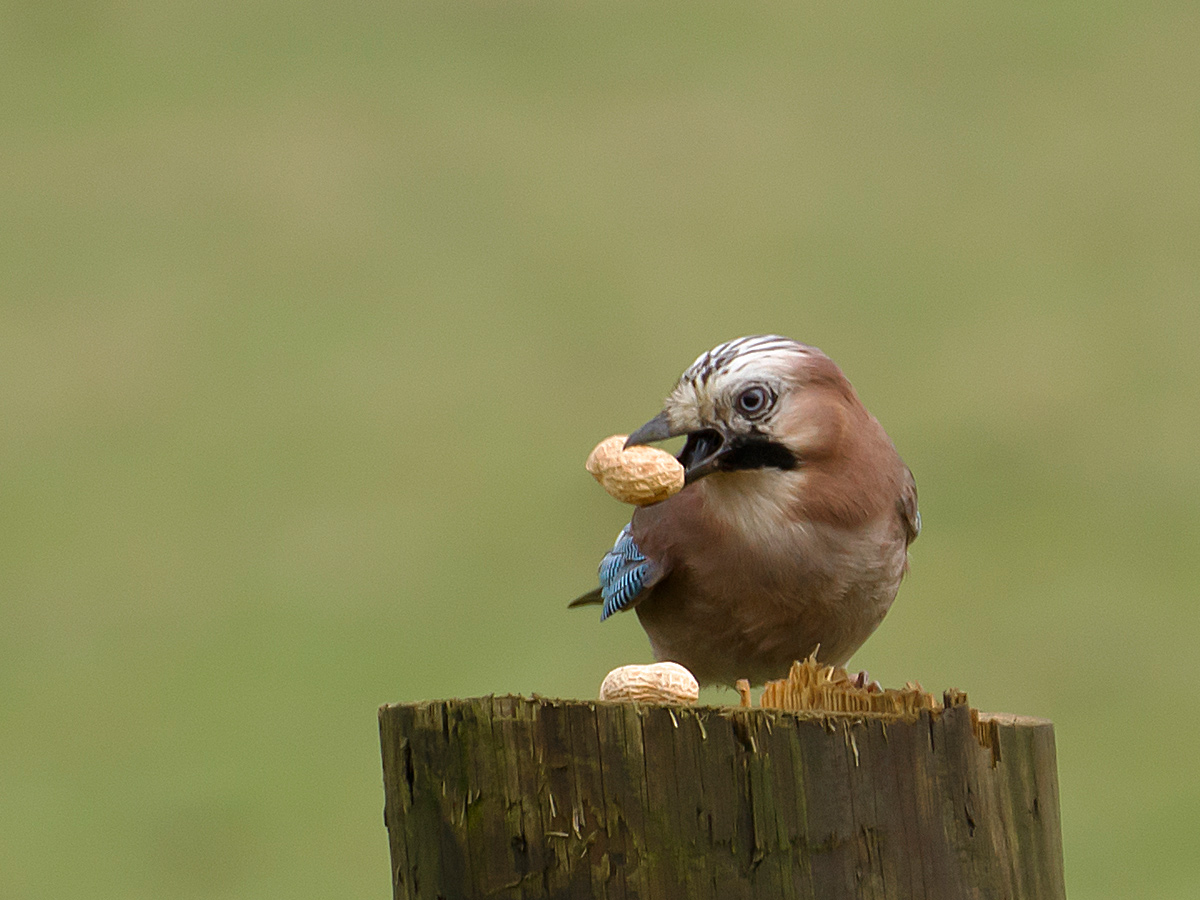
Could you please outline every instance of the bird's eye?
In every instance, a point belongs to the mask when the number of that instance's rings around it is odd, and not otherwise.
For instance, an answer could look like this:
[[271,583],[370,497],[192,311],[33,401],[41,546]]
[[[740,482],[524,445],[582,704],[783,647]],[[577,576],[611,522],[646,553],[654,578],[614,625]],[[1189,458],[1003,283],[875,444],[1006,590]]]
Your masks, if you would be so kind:
[[738,395],[736,403],[739,410],[749,416],[755,416],[764,412],[770,404],[771,397],[767,390],[760,386],[754,386],[746,389]]

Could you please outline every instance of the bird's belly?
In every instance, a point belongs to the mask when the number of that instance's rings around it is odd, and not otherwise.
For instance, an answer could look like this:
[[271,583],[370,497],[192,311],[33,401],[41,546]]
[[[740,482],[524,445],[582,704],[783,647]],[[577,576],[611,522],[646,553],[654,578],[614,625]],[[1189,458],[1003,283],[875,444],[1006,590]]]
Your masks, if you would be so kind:
[[843,665],[877,627],[893,600],[898,586],[872,583],[856,585],[814,582],[806,592],[783,593],[773,585],[744,585],[745,589],[728,593],[699,589],[682,578],[660,586],[637,607],[639,618],[658,660],[679,662],[693,672],[701,684],[732,684],[741,677],[755,684],[786,676],[792,662],[815,652],[824,664]]

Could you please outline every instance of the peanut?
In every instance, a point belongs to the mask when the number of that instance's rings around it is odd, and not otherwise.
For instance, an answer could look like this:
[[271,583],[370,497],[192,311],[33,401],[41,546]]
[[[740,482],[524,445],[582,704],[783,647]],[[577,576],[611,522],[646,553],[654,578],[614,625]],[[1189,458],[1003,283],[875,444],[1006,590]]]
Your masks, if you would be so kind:
[[699,686],[694,676],[684,667],[672,661],[647,665],[626,665],[613,670],[608,674],[601,685],[599,699],[611,701],[630,701],[658,703],[690,704],[698,700]]
[[586,468],[612,497],[624,502],[642,506],[659,502],[679,491],[684,485],[684,468],[673,456],[657,448],[641,445],[625,448],[626,435],[614,435],[602,441],[593,449],[586,462]]

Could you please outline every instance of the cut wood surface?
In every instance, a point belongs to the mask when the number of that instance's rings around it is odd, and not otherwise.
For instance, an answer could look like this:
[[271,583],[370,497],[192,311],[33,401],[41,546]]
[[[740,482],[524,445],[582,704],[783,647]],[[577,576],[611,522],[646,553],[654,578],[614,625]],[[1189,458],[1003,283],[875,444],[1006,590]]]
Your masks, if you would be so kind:
[[947,693],[946,709],[923,709],[906,715],[803,713],[758,708],[670,706],[500,696],[385,706],[380,711],[387,827],[390,841],[394,897],[399,898],[776,898],[889,898],[998,898],[1054,900],[1065,897],[1053,725],[1047,720],[973,713],[962,694]]

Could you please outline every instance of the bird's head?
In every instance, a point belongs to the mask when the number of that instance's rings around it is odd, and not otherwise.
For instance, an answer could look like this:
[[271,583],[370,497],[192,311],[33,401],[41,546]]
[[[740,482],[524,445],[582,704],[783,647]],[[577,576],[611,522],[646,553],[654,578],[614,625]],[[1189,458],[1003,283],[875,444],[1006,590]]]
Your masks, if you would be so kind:
[[631,434],[625,446],[645,444],[685,434],[688,438],[679,456],[689,484],[711,473],[758,469],[792,470],[835,445],[844,417],[843,408],[860,407],[851,387],[835,364],[818,349],[775,335],[737,338],[705,352],[685,371],[665,401],[662,412]]

